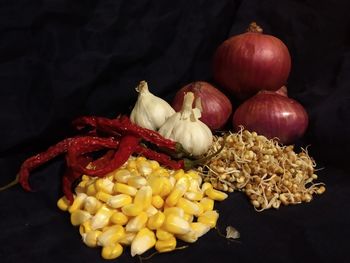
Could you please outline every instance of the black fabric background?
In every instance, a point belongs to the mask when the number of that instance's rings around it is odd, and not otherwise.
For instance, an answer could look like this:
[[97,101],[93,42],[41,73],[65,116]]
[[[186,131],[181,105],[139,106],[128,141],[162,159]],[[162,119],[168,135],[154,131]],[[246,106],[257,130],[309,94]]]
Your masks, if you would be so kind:
[[[183,1],[112,0],[96,1],[46,0],[1,0],[0,5],[0,168],[0,185],[5,184],[14,178],[21,163],[27,158],[71,134],[70,121],[79,115],[96,115],[113,117],[120,113],[128,113],[136,100],[135,86],[141,80],[146,80],[154,93],[170,101],[178,88],[194,80],[212,81],[211,60],[215,48],[229,36],[243,32],[249,22],[255,20],[269,33],[279,37],[289,48],[292,58],[292,70],[288,81],[289,95],[303,103],[309,113],[310,125],[300,145],[310,145],[309,151],[322,170],[318,171],[319,179],[327,184],[327,192],[310,203],[257,213],[242,193],[235,192],[225,201],[216,205],[220,213],[218,226],[223,233],[227,225],[234,225],[242,233],[239,242],[228,242],[213,230],[186,249],[153,257],[149,262],[307,262],[349,262],[350,177],[349,170],[350,140],[350,5],[348,1],[310,0],[279,1],[267,0],[223,0],[217,1],[201,0]],[[70,225],[68,214],[58,210],[55,203],[61,195],[60,182],[64,161],[59,158],[34,172],[30,182],[36,192],[29,193],[16,186],[0,194],[0,262],[106,262],[100,258],[100,249],[89,249],[81,242],[78,230]],[[127,249],[117,261],[124,262],[136,262]]]

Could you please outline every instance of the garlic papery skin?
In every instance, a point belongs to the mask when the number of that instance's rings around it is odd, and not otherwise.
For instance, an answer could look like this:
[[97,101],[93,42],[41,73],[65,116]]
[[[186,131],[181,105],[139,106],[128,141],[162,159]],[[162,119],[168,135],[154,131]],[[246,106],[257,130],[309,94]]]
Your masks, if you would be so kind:
[[150,129],[156,131],[163,125],[166,119],[174,114],[175,110],[164,100],[156,96],[149,91],[147,81],[141,81],[136,90],[139,93],[137,101],[130,115],[130,120],[134,123],[144,128]]
[[194,100],[194,95],[191,91],[185,94],[183,103],[181,111],[176,113],[167,119],[165,122],[160,128],[158,132],[164,137],[180,143],[185,150],[190,153],[194,156],[198,156],[202,155],[208,151],[213,142],[213,136],[211,131],[208,126],[199,120],[201,116],[200,109],[196,108],[191,108]]

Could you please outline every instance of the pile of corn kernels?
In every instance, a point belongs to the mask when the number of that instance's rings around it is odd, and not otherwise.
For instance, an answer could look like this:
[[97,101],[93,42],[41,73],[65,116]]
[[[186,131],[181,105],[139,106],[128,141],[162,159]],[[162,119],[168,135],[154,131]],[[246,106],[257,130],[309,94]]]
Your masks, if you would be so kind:
[[219,150],[225,139],[225,144],[223,150],[217,155],[209,160],[205,166],[199,167],[199,171],[206,182],[210,182],[215,188],[224,191],[232,192],[236,190],[245,192],[254,207],[259,212],[273,207],[277,209],[282,205],[297,204],[303,202],[309,202],[313,199],[313,194],[321,194],[325,191],[325,187],[323,183],[316,183],[312,182],[318,177],[315,173],[315,162],[308,154],[307,150],[303,149],[299,154],[295,152],[292,145],[286,146],[280,145],[277,140],[270,140],[263,136],[259,135],[255,132],[250,132],[242,128],[239,132],[235,133],[230,132],[221,136],[215,136],[213,145],[208,154],[209,155]]
[[57,204],[60,209],[70,213],[72,225],[78,226],[83,242],[90,247],[102,247],[101,254],[104,259],[113,259],[118,257],[122,254],[124,246],[131,246],[131,256],[140,255],[154,247],[159,252],[168,252],[176,249],[178,239],[186,242],[193,243],[200,237],[216,226],[219,215],[214,209],[214,201],[221,201],[227,198],[227,194],[217,190],[208,182],[202,184],[202,179],[198,172],[193,170],[185,172],[183,170],[173,171],[161,167],[158,162],[139,157],[130,157],[129,161],[120,168],[102,178],[83,176],[82,180],[76,188],[74,202],[70,205],[65,197],[60,198]]

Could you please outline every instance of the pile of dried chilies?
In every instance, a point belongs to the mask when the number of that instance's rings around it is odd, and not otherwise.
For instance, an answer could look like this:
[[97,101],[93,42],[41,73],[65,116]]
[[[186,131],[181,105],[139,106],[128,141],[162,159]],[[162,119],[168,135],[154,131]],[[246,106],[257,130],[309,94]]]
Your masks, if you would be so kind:
[[[191,160],[186,158],[180,159],[175,159],[168,153],[178,154],[183,151],[182,146],[178,143],[163,137],[157,132],[139,126],[131,122],[127,116],[122,116],[112,119],[102,117],[86,116],[77,119],[73,121],[73,126],[79,131],[88,130],[79,136],[65,139],[52,146],[45,151],[27,159],[23,163],[16,179],[25,190],[32,191],[28,180],[31,171],[60,155],[65,154],[67,169],[63,176],[62,181],[63,193],[71,203],[74,199],[72,190],[74,183],[84,174],[97,177],[102,177],[118,168],[126,162],[132,154],[142,155],[147,158],[155,160],[164,166],[174,170],[183,169],[189,169],[200,160]],[[98,158],[93,158],[93,153],[105,151],[103,156]],[[147,147],[146,143],[154,146],[153,148]],[[155,146],[158,150],[154,150]]]

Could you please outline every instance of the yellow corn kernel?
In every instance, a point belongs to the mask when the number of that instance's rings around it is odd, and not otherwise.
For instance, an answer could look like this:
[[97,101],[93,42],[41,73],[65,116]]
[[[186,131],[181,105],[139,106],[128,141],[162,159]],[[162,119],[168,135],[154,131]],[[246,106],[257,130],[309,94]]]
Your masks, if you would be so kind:
[[161,228],[158,228],[156,231],[156,236],[158,240],[167,240],[175,236],[171,233]]
[[103,204],[92,218],[91,221],[91,226],[92,230],[102,229],[104,227],[109,223],[110,218],[114,212],[114,211],[110,209],[104,205]]
[[185,213],[183,209],[184,208],[178,207],[169,207],[165,208],[163,212],[165,216],[168,216],[170,214],[174,214],[180,217],[184,217],[184,213]]
[[190,185],[190,178],[189,180],[188,176],[183,176],[178,179],[177,180],[175,186],[175,187],[177,186],[181,186],[187,190],[185,191],[187,191]]
[[184,234],[177,234],[176,237],[177,238],[185,242],[189,243],[193,243],[197,241],[198,239],[198,238],[195,232],[191,230],[190,231]]
[[142,186],[137,192],[134,199],[134,204],[142,207],[142,209],[146,209],[151,205],[152,199],[152,188],[149,186]]
[[194,215],[192,214],[185,213],[183,217],[186,221],[190,223],[193,222],[194,218]]
[[121,212],[115,211],[117,212],[114,212],[110,218],[110,222],[111,222],[117,225],[124,225],[128,222],[129,218],[124,214]]
[[111,259],[115,259],[119,257],[122,253],[123,251],[123,247],[119,243],[115,243],[110,245],[102,247],[101,254],[102,258],[110,260]]
[[[114,174],[114,178],[117,182],[122,183],[127,183],[128,179],[131,175],[132,174],[128,171],[130,170],[124,169],[118,169]],[[128,162],[128,166],[129,164],[131,162]]]
[[137,157],[136,158],[136,162],[140,162],[147,161],[147,158],[143,156],[139,156]]
[[210,228],[214,228],[216,225],[219,215],[216,210],[211,210],[213,211],[207,211],[203,213],[203,214],[198,217],[197,221],[209,226]]
[[166,168],[162,167],[160,167],[158,168],[153,170],[151,174],[146,177],[148,177],[152,176],[159,177],[167,177],[169,176],[169,172]]
[[80,224],[79,228],[79,232],[82,236],[87,233],[91,231],[92,230],[91,225],[91,220],[88,220],[84,222],[85,223]]
[[119,193],[126,194],[131,196],[135,196],[137,192],[137,190],[136,188],[123,183],[116,183],[113,188],[114,192]]
[[77,210],[79,210],[83,207],[84,201],[87,196],[87,195],[83,193],[79,193],[75,198],[72,204],[68,209],[69,212],[71,213]]
[[203,203],[198,202],[199,201],[195,201],[193,202],[197,202],[195,203],[199,206],[199,212],[197,216],[196,214],[197,217],[203,214],[204,212],[204,208],[202,204]]
[[136,162],[136,158],[131,158],[133,159],[129,159],[126,166],[126,169],[130,170],[129,171],[137,168]]
[[183,186],[181,185],[177,185],[177,183],[171,192],[168,196],[165,201],[168,206],[175,206],[180,198],[184,195],[187,189]]
[[148,183],[152,190],[153,195],[159,195],[159,194],[162,190],[164,182],[162,178],[163,177],[157,176],[149,176],[148,179]]
[[187,173],[190,177],[192,181],[193,180],[197,181],[200,186],[202,183],[202,178],[197,171],[192,170],[188,170],[190,171],[187,171]]
[[222,201],[224,200],[229,196],[225,193],[220,191],[213,188],[210,188],[206,190],[205,193],[208,197],[216,201]]
[[98,230],[93,230],[86,233],[82,234],[82,239],[85,244],[89,247],[96,247],[97,245],[97,241],[98,237],[102,232]]
[[181,208],[183,209],[185,213],[191,214],[197,216],[200,214],[201,210],[198,204],[198,203],[188,200],[184,198],[180,198],[178,201],[176,206]]
[[159,193],[159,194],[161,197],[165,197],[169,195],[172,190],[174,186],[173,185],[170,181],[169,178],[165,177],[161,177],[162,183],[162,187]]
[[137,233],[135,232],[126,232],[124,237],[119,240],[119,243],[126,246],[130,246]]
[[147,213],[148,217],[150,217],[157,213],[158,211],[159,210],[152,205],[150,205],[147,209],[143,210]]
[[93,196],[89,196],[85,199],[84,204],[84,210],[88,212],[93,215],[96,213],[101,206],[102,205],[100,201],[96,198]]
[[198,192],[186,192],[184,195],[185,198],[192,201],[200,201],[203,197],[203,193],[200,191],[196,191]]
[[150,163],[151,168],[153,171],[159,168],[160,166],[160,165],[157,161],[153,160],[149,160],[149,165]]
[[148,219],[148,216],[146,212],[142,211],[139,215],[136,216],[129,220],[129,221],[125,227],[125,230],[128,232],[137,232],[143,228],[144,228]]
[[110,206],[114,208],[119,208],[129,204],[132,203],[132,199],[129,195],[125,194],[119,194],[112,196],[108,199],[106,203]]
[[138,189],[142,187],[143,186],[147,185],[147,181],[145,177],[137,175],[135,176],[130,176],[128,179],[127,184],[134,187]]
[[214,187],[208,182],[206,182],[202,184],[201,189],[204,194],[206,190]]
[[165,220],[165,214],[160,211],[159,210],[156,214],[150,217],[149,218],[147,223],[147,227],[152,230],[154,230],[160,228],[163,224]]
[[96,184],[90,184],[86,186],[86,194],[90,196],[95,196],[97,192],[95,185]]
[[204,212],[208,211],[212,211],[214,208],[214,200],[206,197],[205,197],[200,200],[200,204],[202,205],[203,209]]
[[191,230],[195,232],[197,237],[199,238],[200,237],[207,233],[210,229],[210,226],[207,225],[200,222],[194,222],[190,223]]
[[175,237],[171,237],[170,239],[164,240],[157,240],[157,242],[155,244],[155,249],[160,253],[173,251],[176,247],[177,244],[176,239]]
[[81,180],[87,182],[89,182],[91,180],[90,176],[84,174],[83,176],[82,174]]
[[131,176],[128,178],[129,181],[130,177],[140,176],[140,174],[136,169],[133,169],[129,170]]
[[140,174],[144,176],[147,176],[153,172],[151,171],[153,171],[151,166],[149,162],[144,159],[139,159],[139,156],[136,161],[136,163],[137,169]]
[[168,178],[171,185],[172,190],[173,189],[176,183],[176,180],[174,176],[171,176]]
[[114,173],[113,172],[111,173],[107,173],[109,174],[105,175],[105,179],[106,178],[112,182],[114,183]]
[[201,192],[201,190],[200,185],[198,181],[192,178],[190,180],[190,184],[188,190],[190,192]]
[[141,206],[137,205],[136,205],[133,203],[126,205],[121,208],[122,212],[127,216],[136,216],[141,213],[141,212],[143,209]]
[[79,186],[82,188],[84,188],[88,185],[88,181],[85,181],[81,180],[78,185]]
[[60,198],[57,202],[57,204],[58,208],[62,210],[63,211],[67,211],[70,205],[70,204],[66,197],[64,196]]
[[154,246],[156,242],[156,238],[154,232],[150,230],[147,228],[142,228],[136,235],[131,244],[131,254],[132,256],[139,255],[143,254],[146,251],[150,249]]
[[154,195],[153,197],[152,195],[152,200],[151,204],[156,208],[159,209],[163,207],[164,203],[164,201],[160,195]]
[[183,218],[178,216],[174,214],[170,214],[166,216],[165,221],[162,227],[167,231],[174,234],[185,234],[191,230],[189,223]]
[[190,222],[191,231],[188,232],[188,233],[180,235],[176,235],[177,238],[181,240],[189,243],[193,243],[197,241],[199,237],[200,237],[207,233],[210,229],[210,227],[200,222],[192,222],[191,224]]
[[185,173],[183,169],[178,169],[180,170],[175,171],[173,175],[174,176],[176,180],[178,180],[182,177],[185,176]]
[[98,191],[95,196],[97,199],[101,201],[106,203],[112,196],[111,194],[106,193],[102,191]]
[[80,210],[76,210],[71,213],[71,224],[75,226],[77,226],[83,223],[91,218],[91,214],[86,211]]
[[98,193],[100,191],[107,193],[108,194],[112,194],[113,192],[113,187],[114,185],[112,181],[107,178],[100,178],[95,181],[95,187]]
[[125,230],[123,226],[117,225],[112,225],[114,226],[106,227],[98,237],[97,243],[101,246],[107,246],[113,244],[117,242],[122,238],[123,238],[125,234]]

